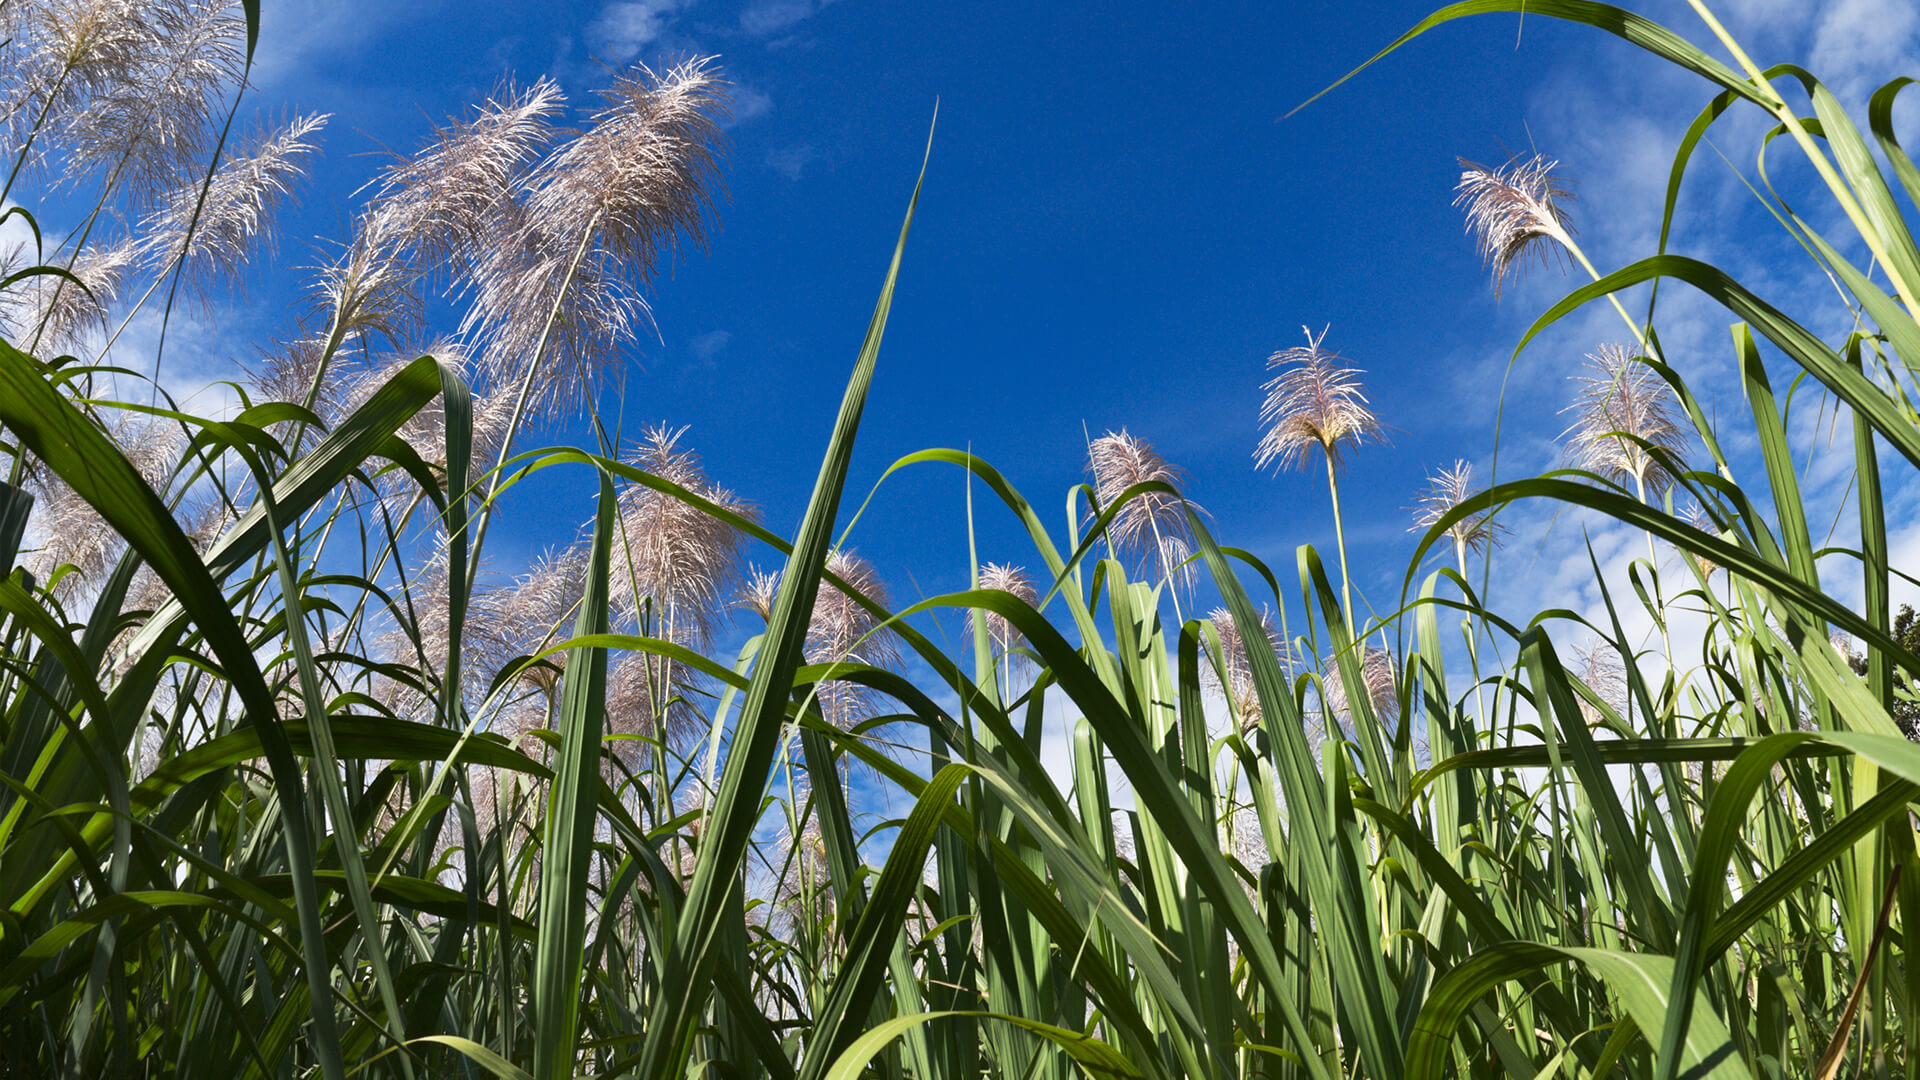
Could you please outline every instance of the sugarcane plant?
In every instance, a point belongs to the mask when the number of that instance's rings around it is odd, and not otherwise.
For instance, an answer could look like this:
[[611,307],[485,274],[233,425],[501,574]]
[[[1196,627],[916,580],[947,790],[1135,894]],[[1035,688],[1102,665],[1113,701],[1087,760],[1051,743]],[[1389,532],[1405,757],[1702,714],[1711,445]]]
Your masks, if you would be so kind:
[[[246,266],[301,169],[320,121],[229,142],[257,38],[258,6],[211,0],[13,0],[5,5],[10,183],[52,171],[95,203],[1,283],[0,725],[0,1075],[327,1076],[1142,1077],[1920,1076],[1920,975],[1908,934],[1920,921],[1920,750],[1899,723],[1916,709],[1912,619],[1893,617],[1886,504],[1920,469],[1920,255],[1910,226],[1920,175],[1893,132],[1898,79],[1870,97],[1865,134],[1820,81],[1792,65],[1761,69],[1695,0],[1725,63],[1663,26],[1585,0],[1470,0],[1435,13],[1379,54],[1466,14],[1522,10],[1611,32],[1717,86],[1677,151],[1660,251],[1605,273],[1575,246],[1566,192],[1543,157],[1467,169],[1459,194],[1497,286],[1521,260],[1565,257],[1594,278],[1543,312],[1515,348],[1601,298],[1632,328],[1579,385],[1565,469],[1479,488],[1463,458],[1422,494],[1402,590],[1359,616],[1338,499],[1341,453],[1385,430],[1349,369],[1317,337],[1274,356],[1258,463],[1326,465],[1340,580],[1304,545],[1289,572],[1218,541],[1179,469],[1126,429],[1088,439],[1088,473],[1052,526],[1002,470],[964,450],[917,450],[884,471],[951,469],[966,482],[970,588],[894,609],[881,570],[851,549],[850,466],[920,193],[916,182],[799,529],[778,536],[664,424],[633,438],[600,405],[656,273],[713,228],[728,86],[711,60],[624,71],[575,133],[555,84],[509,85],[382,170],[292,332],[241,382],[237,409],[202,416],[107,354],[133,313]],[[1753,109],[1810,164],[1852,237],[1831,240],[1778,197],[1777,219],[1839,285],[1849,332],[1832,342],[1719,269],[1665,248],[1694,151],[1735,107]],[[1605,618],[1495,608],[1500,539],[1537,503],[1644,532],[1625,596],[1592,560]],[[1726,308],[1748,416],[1715,421],[1661,347],[1656,293],[1635,317],[1633,287],[1671,280]],[[1826,400],[1851,429],[1857,542],[1816,545],[1779,378]],[[558,468],[593,476],[593,518],[528,565],[487,572],[489,529]],[[1032,550],[981,559],[971,529],[977,514],[1008,514]],[[584,419],[595,445],[527,448],[528,433]],[[1042,761],[1047,732],[1065,733],[1066,773]],[[929,628],[955,613],[966,634],[950,649]],[[1640,614],[1662,631],[1657,651],[1625,629]],[[1834,599],[1842,575],[1859,575],[1861,606]],[[458,328],[436,339],[426,325],[451,305]],[[906,814],[873,820],[876,786]]]

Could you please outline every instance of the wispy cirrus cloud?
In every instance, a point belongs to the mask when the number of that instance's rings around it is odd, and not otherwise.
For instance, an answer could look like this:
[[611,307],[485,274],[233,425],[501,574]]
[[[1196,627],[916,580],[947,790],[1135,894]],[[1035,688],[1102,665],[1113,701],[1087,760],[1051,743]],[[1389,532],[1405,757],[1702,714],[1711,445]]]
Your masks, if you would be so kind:
[[610,61],[629,61],[666,33],[675,17],[689,5],[690,0],[618,0],[607,4],[587,29],[589,46],[597,54]]
[[1822,9],[1813,37],[1812,63],[1815,73],[1833,81],[1835,91],[1851,104],[1865,98],[1891,68],[1912,66],[1915,46],[1920,43],[1920,8],[1906,0],[1840,0],[1836,3],[1814,6]]
[[768,37],[784,33],[829,5],[834,0],[761,0],[748,6],[740,15],[740,27],[748,33],[760,37]]
[[341,55],[355,53],[391,36],[397,25],[433,15],[442,5],[435,1],[411,6],[358,0],[283,0],[262,11],[260,41],[249,80],[257,88],[275,90],[326,71],[331,63]]
[[827,160],[826,155],[807,142],[770,150],[766,157],[767,165],[791,181],[798,181],[810,168]]
[[723,329],[715,329],[695,335],[688,342],[689,350],[702,365],[710,365],[728,346],[733,336],[731,332]]
[[743,84],[737,84],[734,91],[734,103],[731,125],[736,125],[767,114],[773,110],[774,104],[770,95],[754,86]]

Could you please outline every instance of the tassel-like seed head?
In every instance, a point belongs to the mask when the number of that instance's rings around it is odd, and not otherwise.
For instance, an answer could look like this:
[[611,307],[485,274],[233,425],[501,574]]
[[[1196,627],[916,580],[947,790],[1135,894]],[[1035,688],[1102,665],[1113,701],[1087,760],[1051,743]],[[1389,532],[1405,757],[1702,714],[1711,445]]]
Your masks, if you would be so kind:
[[1498,296],[1508,275],[1532,257],[1545,264],[1564,254],[1574,231],[1562,203],[1574,197],[1562,178],[1552,173],[1559,163],[1537,154],[1527,158],[1516,156],[1500,167],[1491,168],[1459,158],[1463,171],[1455,189],[1454,205],[1466,209],[1468,231],[1474,234],[1485,266],[1492,270]]
[[[1237,622],[1226,608],[1216,608],[1208,614],[1220,638],[1225,671],[1216,670],[1210,663],[1203,670],[1203,677],[1208,684],[1221,691],[1230,701],[1237,730],[1244,733],[1257,727],[1264,716],[1254,681],[1248,641]],[[1260,634],[1265,646],[1274,652],[1283,669],[1290,671],[1295,665],[1292,650],[1282,636],[1276,616],[1270,606],[1262,605],[1258,613]]]
[[[979,568],[979,589],[1006,592],[1030,606],[1035,605],[1040,597],[1030,577],[1024,569],[1013,565],[989,563]],[[969,609],[967,618],[970,632],[976,618],[984,627],[995,653],[1005,653],[1023,640],[1018,631],[1008,619],[992,611]]]
[[1645,488],[1650,497],[1674,482],[1666,460],[1678,458],[1685,448],[1686,435],[1670,385],[1629,349],[1609,343],[1587,357],[1589,374],[1572,377],[1580,387],[1575,403],[1561,411],[1575,414],[1567,433],[1566,455],[1569,465],[1618,482],[1630,482]]
[[[1414,524],[1409,531],[1425,532],[1468,498],[1480,490],[1474,480],[1472,464],[1463,459],[1457,459],[1453,465],[1430,475],[1428,487],[1422,493],[1414,510]],[[1490,511],[1481,511],[1457,521],[1447,529],[1447,537],[1464,550],[1481,551],[1498,545],[1507,528],[1491,518]]]
[[1265,397],[1259,418],[1264,432],[1255,452],[1256,467],[1263,469],[1273,464],[1278,470],[1307,467],[1312,451],[1318,449],[1333,466],[1338,467],[1344,447],[1358,446],[1365,438],[1383,439],[1385,428],[1371,408],[1359,380],[1360,370],[1348,365],[1344,358],[1322,346],[1326,330],[1317,335],[1303,327],[1308,343],[1273,353],[1267,360],[1268,370],[1279,373],[1263,385]]
[[160,273],[182,262],[184,279],[195,292],[205,298],[217,286],[235,281],[258,245],[270,241],[275,208],[307,172],[308,159],[318,148],[310,139],[329,119],[324,113],[299,118],[260,139],[248,150],[228,157],[207,185],[188,183],[168,194],[157,211],[144,220],[141,251],[149,268]]
[[1102,511],[1113,505],[1128,489],[1151,481],[1167,485],[1175,491],[1152,491],[1137,495],[1121,507],[1108,524],[1108,534],[1121,554],[1132,557],[1138,570],[1170,581],[1177,587],[1191,590],[1196,572],[1190,561],[1193,551],[1193,536],[1186,517],[1186,500],[1178,492],[1185,479],[1184,471],[1166,461],[1147,440],[1131,435],[1124,428],[1093,439],[1089,445],[1089,470]]

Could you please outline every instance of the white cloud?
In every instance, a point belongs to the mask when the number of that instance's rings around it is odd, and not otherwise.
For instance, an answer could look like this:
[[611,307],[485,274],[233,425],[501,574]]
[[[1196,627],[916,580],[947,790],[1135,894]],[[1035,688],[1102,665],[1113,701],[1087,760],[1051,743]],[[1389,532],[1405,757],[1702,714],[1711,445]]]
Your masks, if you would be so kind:
[[770,36],[784,32],[826,7],[830,0],[762,0],[746,8],[740,16],[740,25],[747,33],[757,36]]
[[770,95],[750,85],[740,84],[735,87],[732,118],[729,126],[736,126],[772,112],[775,105]]
[[732,335],[728,330],[716,329],[696,335],[689,340],[689,349],[699,362],[709,365],[719,354],[725,350],[730,342]]
[[1916,34],[1920,29],[1920,7],[1908,0],[1841,0],[1821,6],[1823,13],[1813,39],[1811,67],[1815,75],[1828,82],[1848,104],[1863,101],[1872,86],[1877,86],[1903,67],[1910,66]]
[[[158,304],[150,304],[127,319],[125,310],[116,310],[109,321],[116,330],[126,321],[106,358],[106,363],[149,375],[153,373],[157,356],[160,387],[182,411],[200,416],[228,417],[237,412],[238,399],[230,382],[243,374],[233,359],[228,342],[236,338],[250,343],[259,337],[245,333],[243,327],[225,327],[188,305],[177,305],[169,318]],[[147,380],[122,375],[115,378],[110,395],[123,400],[146,403],[153,392]],[[165,397],[155,402],[165,408]],[[231,314],[245,311],[237,306]]]
[[[1891,565],[1911,574],[1920,569],[1920,523],[1891,534],[1889,538],[1889,561]],[[1891,581],[1891,601],[1896,611],[1903,604],[1920,607],[1920,587],[1904,578],[1894,575]]]
[[429,15],[442,6],[438,3],[410,4],[377,3],[366,0],[284,0],[263,6],[259,42],[250,81],[259,88],[279,88],[299,78],[312,76],[334,57],[363,50],[372,43],[394,38],[394,26]]
[[[118,302],[110,303],[104,322],[90,328],[71,348],[75,357],[134,373],[106,372],[95,382],[95,394],[103,399],[167,406],[167,400],[156,396],[146,376],[157,373],[160,387],[184,412],[222,418],[235,414],[238,399],[228,382],[240,374],[229,342],[259,340],[254,323],[257,312],[241,298],[221,298],[209,306],[181,299],[168,314],[165,278],[135,309],[132,304],[153,282],[142,269],[121,285]],[[22,266],[35,263],[34,234],[23,215],[13,214],[0,227],[0,258],[19,246],[17,258]],[[71,237],[41,222],[42,259],[63,266],[72,253],[64,247]],[[0,330],[16,340],[23,335],[21,329],[0,318]],[[0,206],[0,214],[18,205],[10,200]]]
[[[1781,61],[1800,63],[1830,87],[1849,108],[1864,104],[1866,91],[1904,73],[1920,41],[1920,9],[1909,0],[1752,0],[1726,0],[1714,6],[1728,32],[1762,68]],[[1664,0],[1648,14],[1728,63],[1733,61],[1695,14],[1676,0]],[[1780,80],[1777,85],[1792,87],[1792,80]]]
[[606,5],[588,29],[594,52],[606,59],[626,62],[665,33],[674,16],[689,4],[689,0],[619,0]]
[[[1083,713],[1067,694],[1056,685],[1045,690],[1044,720],[1038,758],[1059,792],[1070,798],[1076,781],[1074,732]],[[1109,805],[1116,811],[1132,810],[1137,805],[1130,781],[1110,756],[1103,763],[1107,781]],[[1121,820],[1117,817],[1112,825],[1117,829]]]
[[798,181],[811,165],[825,160],[825,155],[809,144],[803,143],[770,151],[766,157],[766,164],[792,181]]
[[[19,265],[34,261],[37,251],[34,231],[24,213],[12,213],[21,205],[9,199],[0,204],[0,213],[7,214],[4,223],[0,223],[0,260],[27,260]],[[43,235],[40,243],[51,245],[57,243],[57,238]]]

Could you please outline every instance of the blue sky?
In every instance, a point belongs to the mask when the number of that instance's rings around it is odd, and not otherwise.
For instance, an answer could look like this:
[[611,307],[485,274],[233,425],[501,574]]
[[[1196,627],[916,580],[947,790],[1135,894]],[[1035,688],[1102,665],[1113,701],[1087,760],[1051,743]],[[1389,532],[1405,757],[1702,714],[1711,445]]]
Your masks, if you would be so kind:
[[[1362,366],[1396,445],[1355,457],[1355,549],[1403,548],[1401,514],[1431,463],[1484,454],[1491,443],[1490,409],[1435,409],[1459,356],[1501,341],[1525,294],[1496,306],[1449,199],[1457,154],[1488,160],[1528,145],[1528,96],[1554,66],[1605,43],[1535,18],[1516,52],[1514,19],[1488,19],[1444,31],[1289,121],[1278,118],[1418,18],[1422,4],[1123,10],[1045,6],[653,2],[519,6],[264,5],[261,108],[334,111],[323,159],[282,242],[283,261],[299,256],[305,233],[338,236],[380,148],[411,150],[434,120],[482,97],[502,75],[554,74],[581,105],[612,63],[715,52],[740,87],[722,228],[709,258],[692,257],[652,294],[663,340],[640,349],[625,401],[627,422],[687,423],[714,476],[758,501],[781,532],[797,520],[908,193],[936,98],[942,110],[920,216],[910,247],[854,475],[863,487],[895,456],[924,446],[969,446],[1004,469],[1052,519],[1084,464],[1085,433],[1126,426],[1192,472],[1192,489],[1229,540],[1283,555],[1299,540],[1331,540],[1321,477],[1254,475],[1257,392],[1267,355],[1332,322],[1331,342]],[[960,488],[951,470],[929,470],[894,481],[854,540],[907,595],[957,587],[965,573]],[[1025,560],[1021,551],[990,522],[982,557]]]
[[[1252,460],[1266,356],[1329,324],[1327,343],[1358,364],[1393,443],[1353,453],[1344,490],[1356,587],[1378,607],[1392,607],[1413,547],[1407,512],[1428,472],[1463,457],[1487,467],[1503,378],[1508,393],[1501,475],[1552,468],[1580,354],[1623,333],[1606,307],[1580,314],[1530,348],[1508,376],[1511,347],[1532,318],[1580,280],[1537,270],[1496,299],[1451,199],[1460,156],[1491,162],[1534,148],[1558,159],[1580,195],[1572,210],[1584,245],[1604,271],[1653,252],[1672,149],[1710,89],[1607,35],[1541,18],[1485,17],[1441,28],[1290,119],[1280,118],[1427,13],[1420,2],[1141,6],[706,0],[480,5],[264,0],[256,113],[333,112],[321,160],[282,224],[277,264],[257,270],[246,297],[169,339],[169,379],[178,386],[228,377],[273,335],[289,333],[301,266],[317,263],[314,244],[344,238],[360,186],[392,151],[413,151],[435,122],[481,99],[504,77],[554,76],[580,109],[623,63],[716,53],[737,86],[721,231],[650,292],[661,338],[634,350],[624,396],[602,395],[608,420],[684,425],[715,479],[760,504],[775,532],[797,524],[907,199],[936,100],[941,110],[926,186],[855,461],[853,502],[897,456],[929,446],[969,447],[1007,473],[1058,530],[1066,488],[1084,478],[1085,436],[1125,426],[1186,470],[1222,541],[1252,549],[1289,581],[1296,545],[1315,543],[1332,562],[1332,528],[1321,474],[1257,475]],[[1675,248],[1721,264],[1826,332],[1845,326],[1831,291],[1745,192],[1760,127],[1742,120],[1720,132],[1682,198]],[[1917,55],[1920,18],[1906,0],[1745,0],[1715,6],[1762,61],[1803,61],[1855,101]],[[924,467],[890,481],[850,542],[878,564],[899,603],[966,585],[962,481],[954,469]],[[1524,507],[1502,558],[1507,610],[1597,604],[1579,524]],[[495,571],[510,574],[532,549],[565,542],[589,512],[590,478],[577,469],[513,500],[491,549]],[[1663,304],[1669,352],[1715,410],[1741,410],[1722,313],[1676,290]],[[1007,517],[981,513],[981,558],[1032,564],[1034,557]],[[1587,522],[1610,576],[1643,550],[1636,533]],[[1913,491],[1894,492],[1895,564],[1920,554]],[[1680,0],[1640,6],[1697,41],[1709,35]],[[1842,427],[1833,453],[1808,459],[1810,479],[1834,478],[1848,442]],[[551,442],[584,440],[575,428],[544,435]],[[1837,484],[1828,511],[1847,521]],[[1789,188],[1807,170],[1780,166]]]

